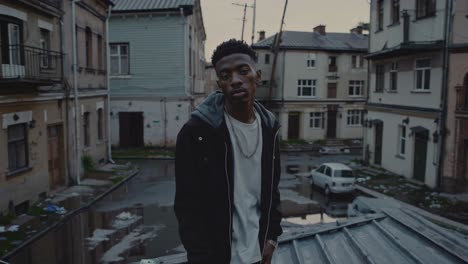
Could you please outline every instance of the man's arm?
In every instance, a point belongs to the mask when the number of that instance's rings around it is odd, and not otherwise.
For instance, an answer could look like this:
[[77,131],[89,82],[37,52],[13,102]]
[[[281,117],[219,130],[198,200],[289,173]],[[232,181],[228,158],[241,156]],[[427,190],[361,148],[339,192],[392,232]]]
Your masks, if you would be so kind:
[[187,255],[189,263],[205,263],[209,253],[208,241],[205,240],[206,236],[204,222],[204,211],[202,199],[203,190],[201,186],[196,164],[196,150],[193,144],[192,135],[190,127],[185,125],[179,133],[177,139],[175,158],[176,192],[175,196],[174,209],[179,225],[179,233],[182,243],[187,251]]
[[274,174],[273,183],[272,206],[270,221],[270,226],[269,231],[267,235],[267,240],[277,241],[277,237],[283,233],[282,228],[280,224],[282,219],[282,215],[279,210],[280,204],[280,194],[278,186],[279,184],[281,171],[280,160],[280,156],[279,139],[276,140],[275,149],[274,169],[273,176]]

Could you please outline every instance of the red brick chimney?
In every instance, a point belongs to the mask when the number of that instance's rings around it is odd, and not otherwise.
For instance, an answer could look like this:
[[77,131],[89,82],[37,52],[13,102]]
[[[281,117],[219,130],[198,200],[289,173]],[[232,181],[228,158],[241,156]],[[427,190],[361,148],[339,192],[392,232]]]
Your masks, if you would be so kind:
[[314,32],[319,33],[321,35],[326,35],[326,25],[319,25],[313,28]]
[[264,40],[265,38],[265,36],[266,32],[264,31],[259,31],[258,34],[259,32],[259,37],[258,41]]
[[362,35],[363,31],[363,27],[361,26],[357,26],[357,27],[350,30],[351,33],[356,33],[354,34]]

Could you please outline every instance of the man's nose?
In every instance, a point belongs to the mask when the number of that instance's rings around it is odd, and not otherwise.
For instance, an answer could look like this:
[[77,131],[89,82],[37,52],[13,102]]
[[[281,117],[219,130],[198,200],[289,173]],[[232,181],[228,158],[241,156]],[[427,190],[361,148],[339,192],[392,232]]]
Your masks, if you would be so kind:
[[231,86],[239,86],[243,84],[243,82],[238,73],[233,73],[232,77]]

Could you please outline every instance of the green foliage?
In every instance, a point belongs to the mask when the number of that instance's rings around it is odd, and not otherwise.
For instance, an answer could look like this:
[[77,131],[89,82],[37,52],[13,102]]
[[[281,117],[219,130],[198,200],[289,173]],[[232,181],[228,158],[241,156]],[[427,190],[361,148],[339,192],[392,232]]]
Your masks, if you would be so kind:
[[117,177],[113,177],[111,180],[114,184],[118,183],[125,179],[125,177],[123,176],[115,176]]
[[34,206],[29,207],[27,213],[29,215],[34,216],[38,216],[48,213],[42,209],[44,208],[42,208],[38,206],[34,205]]
[[89,155],[83,155],[82,158],[82,165],[84,169],[85,173],[89,173],[95,171],[96,167],[95,168],[95,164],[91,156]]
[[15,215],[11,214],[8,214],[4,215],[0,215],[0,225],[4,226],[8,225],[16,218]]
[[319,145],[325,145],[326,144],[326,140],[322,139],[320,140],[318,140],[314,141],[314,144]]

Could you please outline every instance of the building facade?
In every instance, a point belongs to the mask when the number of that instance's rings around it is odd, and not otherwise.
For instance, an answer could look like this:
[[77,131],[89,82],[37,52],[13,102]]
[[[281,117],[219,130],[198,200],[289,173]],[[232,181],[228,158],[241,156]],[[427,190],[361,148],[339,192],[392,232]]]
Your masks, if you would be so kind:
[[258,67],[262,72],[262,80],[257,89],[257,96],[259,100],[264,101],[279,118],[281,129],[280,135],[283,140],[300,139],[310,141],[328,139],[353,139],[362,138],[363,133],[362,122],[365,108],[367,80],[367,64],[363,57],[367,54],[368,37],[362,33],[362,28],[354,28],[351,33],[327,33],[324,24],[314,28],[314,32],[299,32],[289,31],[283,32],[282,41],[280,45],[272,84],[271,79],[274,56],[272,49],[275,36],[264,39],[264,32],[261,32],[260,41],[252,46],[258,54]]
[[370,41],[369,54],[370,87],[366,124],[364,157],[372,164],[423,183],[433,188],[440,185],[438,174],[440,159],[441,138],[440,134],[443,121],[442,110],[444,102],[444,66],[446,62],[443,51],[447,22],[446,1],[420,0],[403,1],[389,0],[373,0],[371,5]]
[[0,211],[7,211],[19,214],[27,210],[28,206],[55,189],[67,184],[67,165],[66,124],[67,116],[65,94],[65,88],[62,84],[63,77],[62,70],[63,59],[60,39],[61,33],[60,18],[63,12],[60,1],[13,1],[1,0],[0,5],[0,157]]
[[449,37],[450,42],[449,49],[448,83],[447,90],[447,111],[445,140],[443,160],[443,167],[441,183],[441,188],[448,191],[457,192],[463,191],[468,193],[468,35],[465,30],[468,26],[468,1],[453,1],[449,7],[452,15],[450,19],[451,23],[449,29],[451,33]]
[[136,2],[131,3],[127,1],[117,0],[113,9],[110,24],[111,111],[112,145],[123,147],[159,146],[168,147],[175,146],[177,133],[189,118],[192,110],[205,96],[205,72],[204,45],[206,37],[199,0],[180,0],[168,2],[160,0],[153,0],[147,1],[147,5],[141,5]]

